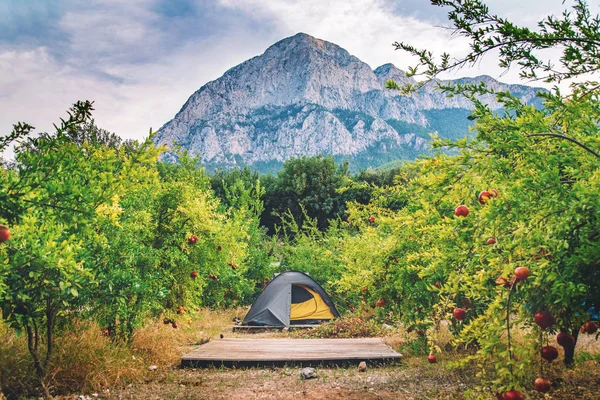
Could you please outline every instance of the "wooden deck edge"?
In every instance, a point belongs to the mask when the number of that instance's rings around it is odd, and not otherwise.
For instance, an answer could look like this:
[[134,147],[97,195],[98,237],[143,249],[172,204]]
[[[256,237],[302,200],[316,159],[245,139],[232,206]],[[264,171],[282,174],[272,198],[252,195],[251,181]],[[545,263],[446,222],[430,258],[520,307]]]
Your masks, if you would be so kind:
[[310,360],[242,360],[238,361],[228,360],[214,360],[186,359],[182,358],[181,363],[181,368],[208,368],[212,367],[237,368],[268,367],[341,367],[357,366],[361,361],[365,361],[371,367],[390,365],[395,365],[399,363],[402,358],[401,354],[388,357],[367,358],[345,359],[332,359]]
[[[273,331],[281,331],[287,327],[269,326],[247,326],[237,325],[232,327],[232,331],[236,332],[257,333]],[[295,330],[314,329],[320,325],[292,325],[287,328],[291,331]]]

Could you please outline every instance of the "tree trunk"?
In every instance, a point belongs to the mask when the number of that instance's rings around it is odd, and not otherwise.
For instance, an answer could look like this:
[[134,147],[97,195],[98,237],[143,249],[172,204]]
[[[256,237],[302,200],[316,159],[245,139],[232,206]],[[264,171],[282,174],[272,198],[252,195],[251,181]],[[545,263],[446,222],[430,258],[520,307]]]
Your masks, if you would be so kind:
[[40,386],[42,387],[44,394],[45,398],[50,398],[51,396],[48,388],[45,383],[46,372],[39,355],[39,332],[36,324],[34,322],[33,327],[29,323],[26,327],[28,342],[28,349],[33,359],[34,365]]
[[575,346],[576,346],[579,333],[579,329],[573,329],[572,331],[572,335],[574,338],[574,345],[570,348],[565,348],[564,364],[568,367],[572,367],[574,364],[574,358]]
[[47,343],[47,347],[46,354],[44,362],[44,369],[46,369],[48,365],[52,355],[53,349],[53,333],[55,324],[55,320],[56,314],[51,302],[48,298],[46,309],[46,327]]

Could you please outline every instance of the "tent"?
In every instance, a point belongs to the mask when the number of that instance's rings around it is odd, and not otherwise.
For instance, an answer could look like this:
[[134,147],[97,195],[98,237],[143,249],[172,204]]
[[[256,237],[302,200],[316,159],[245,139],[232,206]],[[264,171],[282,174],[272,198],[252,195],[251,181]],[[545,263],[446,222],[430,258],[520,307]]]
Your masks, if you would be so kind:
[[316,324],[339,317],[338,313],[332,301],[319,284],[306,274],[298,271],[287,271],[276,276],[266,287],[254,303],[243,321],[241,325],[256,326],[283,326],[311,324]]

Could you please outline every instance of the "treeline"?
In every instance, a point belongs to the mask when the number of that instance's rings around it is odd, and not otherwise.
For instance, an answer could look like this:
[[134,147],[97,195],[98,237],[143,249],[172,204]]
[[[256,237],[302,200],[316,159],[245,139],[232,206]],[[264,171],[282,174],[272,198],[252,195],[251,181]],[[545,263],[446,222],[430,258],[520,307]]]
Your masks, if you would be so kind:
[[[260,215],[260,223],[271,236],[280,231],[285,222],[293,222],[301,228],[307,218],[314,219],[319,230],[325,231],[333,220],[346,221],[348,216],[346,210],[348,202],[356,202],[363,205],[370,203],[374,196],[378,196],[382,188],[394,185],[394,177],[398,174],[400,167],[384,171],[364,170],[352,176],[347,162],[336,164],[333,156],[316,156],[290,159],[283,164],[283,169],[276,174],[262,175],[248,167],[238,168],[230,170],[218,170],[210,175],[211,187],[225,208],[235,206],[238,199],[234,194],[243,191],[252,191],[263,203],[264,208]],[[401,202],[390,199],[389,204],[390,209],[398,209],[402,206]]]

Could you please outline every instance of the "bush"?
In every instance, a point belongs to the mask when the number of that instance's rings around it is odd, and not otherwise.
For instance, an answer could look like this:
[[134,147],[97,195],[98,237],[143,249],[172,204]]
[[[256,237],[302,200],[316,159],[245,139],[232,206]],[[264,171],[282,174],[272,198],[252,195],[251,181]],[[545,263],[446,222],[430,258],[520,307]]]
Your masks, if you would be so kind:
[[379,337],[392,332],[383,328],[380,322],[371,317],[363,315],[351,316],[342,317],[323,324],[315,328],[308,331],[299,330],[292,333],[296,336],[307,338],[356,338]]

